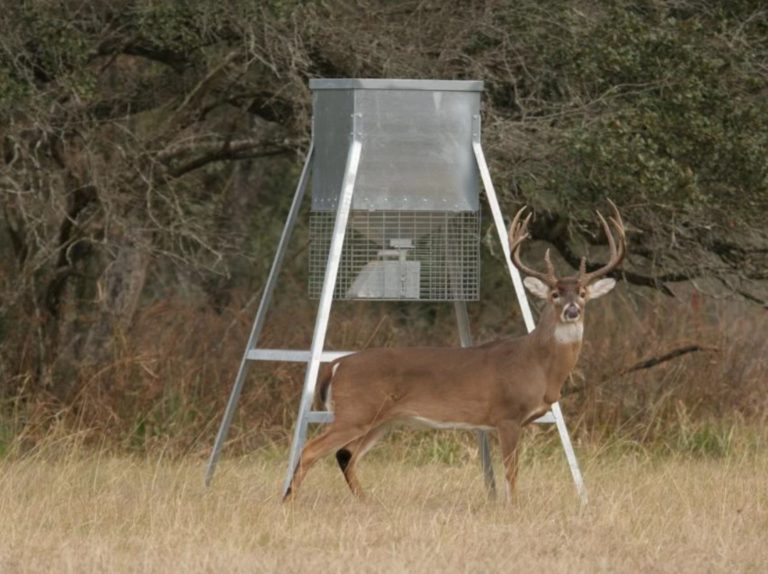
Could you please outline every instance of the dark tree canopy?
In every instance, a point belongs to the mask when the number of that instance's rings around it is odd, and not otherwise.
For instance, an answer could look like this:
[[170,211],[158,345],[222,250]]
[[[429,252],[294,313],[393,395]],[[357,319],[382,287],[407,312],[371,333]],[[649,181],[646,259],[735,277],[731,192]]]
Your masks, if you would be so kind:
[[765,307],[760,282],[768,279],[768,161],[768,13],[759,1],[553,1],[367,2],[276,0],[236,2],[43,0],[36,2],[5,2],[0,15],[0,269],[0,346],[9,336],[6,326],[31,315],[38,318],[40,365],[58,356],[63,335],[72,354],[98,361],[108,347],[109,333],[128,326],[143,294],[175,262],[206,289],[215,274],[238,274],[239,252],[269,254],[275,237],[258,218],[284,204],[309,137],[311,106],[308,79],[317,77],[484,79],[484,140],[494,177],[508,214],[525,203],[537,210],[532,236],[551,242],[571,265],[592,245],[599,260],[605,242],[592,212],[610,197],[620,206],[629,228],[630,260],[624,272],[628,281],[665,290],[668,282],[707,277]]

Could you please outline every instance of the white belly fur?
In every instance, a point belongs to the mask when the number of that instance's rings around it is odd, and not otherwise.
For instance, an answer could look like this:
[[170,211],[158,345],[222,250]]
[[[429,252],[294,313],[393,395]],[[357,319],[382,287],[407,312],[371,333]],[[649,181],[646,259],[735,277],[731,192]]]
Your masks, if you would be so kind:
[[489,426],[475,425],[467,423],[457,422],[448,422],[436,421],[417,416],[412,416],[407,419],[407,421],[416,426],[438,429],[453,429],[476,430],[491,430],[494,428]]

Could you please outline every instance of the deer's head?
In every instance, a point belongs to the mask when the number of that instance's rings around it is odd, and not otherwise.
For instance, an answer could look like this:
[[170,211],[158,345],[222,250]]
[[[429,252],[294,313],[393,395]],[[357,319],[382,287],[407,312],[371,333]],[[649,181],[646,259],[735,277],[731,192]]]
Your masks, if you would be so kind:
[[509,230],[509,241],[512,260],[521,273],[525,275],[524,284],[530,293],[539,298],[547,300],[554,308],[559,322],[564,324],[582,321],[586,303],[610,292],[616,284],[615,279],[604,277],[621,263],[626,253],[625,231],[620,215],[615,205],[609,200],[614,215],[609,218],[618,235],[618,246],[608,224],[598,210],[597,214],[607,236],[610,250],[610,260],[604,267],[590,273],[586,273],[586,258],[582,258],[578,274],[571,277],[557,278],[547,249],[544,257],[546,268],[544,273],[533,270],[523,265],[520,259],[520,245],[528,237],[527,228],[531,214],[521,221],[525,207],[518,211]]

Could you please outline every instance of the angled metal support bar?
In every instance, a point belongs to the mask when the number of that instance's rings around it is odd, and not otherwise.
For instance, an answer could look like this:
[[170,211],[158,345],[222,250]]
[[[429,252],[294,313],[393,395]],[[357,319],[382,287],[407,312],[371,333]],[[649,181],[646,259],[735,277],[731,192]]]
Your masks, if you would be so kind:
[[581,472],[563,416],[559,403],[555,402],[552,406],[550,414],[554,417],[558,431],[566,456],[571,473],[579,496],[583,507],[588,503],[588,496]]
[[205,482],[206,486],[210,486],[239,398],[245,378],[249,351],[255,347],[264,324],[266,316],[288,244],[292,235],[299,210],[306,191],[307,183],[314,152],[314,139],[310,144],[294,197],[266,284],[264,288],[259,306],[243,357],[230,395],[223,419],[219,429],[211,456],[206,469]]
[[283,497],[289,491],[305,440],[318,373],[323,354],[328,322],[342,251],[362,149],[362,115],[353,114],[353,127],[337,212],[318,309],[310,354],[296,426],[285,483],[283,489]]
[[[481,120],[479,115],[474,115],[473,120],[473,132],[472,137],[474,153],[499,237],[505,260],[508,267],[527,330],[529,333],[535,329],[535,325],[519,271],[512,263],[507,231],[481,144],[480,134],[481,130]],[[552,420],[557,426],[559,434],[577,491],[583,504],[587,504],[587,496],[579,466],[559,404],[555,402],[552,406],[551,412],[534,422],[545,422],[541,420],[551,415]]]
[[529,333],[535,329],[535,325],[519,271],[512,263],[507,231],[484,154],[480,140],[480,116],[474,116],[473,131],[473,149],[489,204],[496,229],[498,233],[502,250],[522,312],[526,328]]

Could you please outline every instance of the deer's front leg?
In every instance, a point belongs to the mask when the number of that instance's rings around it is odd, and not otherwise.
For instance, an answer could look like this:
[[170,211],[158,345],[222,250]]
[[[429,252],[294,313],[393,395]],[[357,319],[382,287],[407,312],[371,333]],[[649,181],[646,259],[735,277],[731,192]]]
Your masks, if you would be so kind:
[[518,460],[518,449],[521,427],[519,423],[515,421],[503,421],[497,425],[497,428],[505,472],[506,486],[507,502],[511,502],[515,488]]

